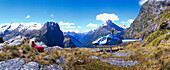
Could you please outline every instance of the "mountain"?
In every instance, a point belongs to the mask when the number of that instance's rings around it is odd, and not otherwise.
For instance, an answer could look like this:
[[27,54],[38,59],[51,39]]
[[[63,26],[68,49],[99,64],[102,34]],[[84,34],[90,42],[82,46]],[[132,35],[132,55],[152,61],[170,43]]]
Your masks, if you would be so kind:
[[83,33],[79,33],[73,32],[67,31],[69,32],[65,32],[66,34],[73,37],[82,43],[84,42],[84,36],[87,34]]
[[111,32],[114,28],[115,30],[118,34],[123,35],[125,29],[112,22],[113,21],[110,20],[106,21],[106,23],[103,23],[100,27],[96,29],[94,33],[87,39],[86,40],[83,45],[83,47],[93,47],[91,45],[92,41],[93,41],[102,36],[104,36],[111,33]]
[[44,42],[47,46],[56,46],[56,45],[61,47],[65,47],[64,46],[63,42],[64,40],[63,32],[61,31],[59,26],[58,23],[57,23],[53,21],[49,21],[51,22],[46,22],[40,30],[40,34],[38,38],[39,40]]
[[65,48],[75,48],[76,46],[71,40],[69,36],[66,34],[64,34],[64,41],[63,41]]
[[[167,16],[169,17],[169,14],[167,13],[169,13],[167,9],[169,8],[170,4],[170,0],[149,0],[143,4],[140,10],[138,15],[131,25],[130,26],[126,31],[123,36],[129,38],[134,38],[138,37],[138,34],[143,31],[143,33],[147,32],[150,33],[154,32],[154,31],[159,29],[158,27],[162,24],[159,24],[160,22],[163,23],[160,21],[159,23],[158,21],[163,18],[165,17],[162,15],[168,14]],[[164,20],[163,22],[167,23],[168,25],[169,20]]]
[[79,42],[84,43],[85,40],[90,36],[91,36],[94,31],[92,29],[91,31],[80,33],[73,32],[67,31],[69,32],[63,32],[66,33],[68,35],[73,37],[79,41]]

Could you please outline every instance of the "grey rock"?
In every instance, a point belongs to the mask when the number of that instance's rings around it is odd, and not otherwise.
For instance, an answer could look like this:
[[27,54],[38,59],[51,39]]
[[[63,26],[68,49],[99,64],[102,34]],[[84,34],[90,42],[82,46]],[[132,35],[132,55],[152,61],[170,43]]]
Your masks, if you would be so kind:
[[56,49],[60,50],[64,48],[58,46],[54,46],[52,47],[44,47],[44,51],[53,51],[53,48]]
[[51,69],[52,70],[58,70],[58,69],[56,65],[57,64],[52,64],[54,65],[50,65]]
[[26,37],[20,35],[18,36],[13,38],[9,40],[4,42],[3,44],[6,45],[12,46],[16,45],[20,45],[21,44],[21,40],[22,42]]
[[0,70],[63,70],[62,66],[63,64],[64,63],[65,63],[64,57],[63,59],[62,57],[58,60],[60,60],[60,63],[57,67],[57,64],[52,64],[48,66],[44,65],[41,65],[36,62],[29,62],[25,64],[24,65],[24,60],[20,58],[11,59],[6,61],[1,61],[0,64]]
[[65,59],[63,57],[59,56],[59,62],[57,59],[56,62],[57,62],[61,65],[65,64]]
[[96,56],[89,56],[88,58],[94,59],[98,59],[98,57]]
[[56,67],[58,68],[56,69],[60,70],[63,70],[62,66],[60,65]]
[[97,50],[94,49],[90,51],[94,52],[99,52],[103,50],[98,48],[97,49]]
[[21,40],[22,41],[27,37],[21,36],[19,34],[19,36],[12,38],[10,40],[3,42],[5,43],[0,43],[0,48],[1,50],[4,46],[9,45],[9,46],[20,45],[21,44]]
[[35,38],[30,39],[29,45],[33,44],[32,43],[33,40],[37,46],[41,46],[45,48],[48,46],[46,45],[41,41],[40,42],[36,40],[38,40],[38,39],[34,37]]
[[143,52],[143,54],[147,54],[149,52]]
[[52,46],[56,49],[64,49],[62,47],[58,46]]
[[[122,58],[106,58],[106,59],[99,57],[95,56],[91,56],[88,58],[96,59],[100,59],[99,60],[107,63],[111,65],[115,65],[125,67],[129,67],[134,65],[138,63],[139,61],[134,60],[136,61],[134,61],[130,60],[126,61]],[[95,58],[93,58],[93,57],[94,57]]]
[[44,51],[53,51],[53,48],[51,47],[48,47],[44,48]]
[[17,58],[13,59],[5,61],[0,62],[0,70],[19,70],[22,66],[24,64],[24,60],[20,58]]
[[77,60],[73,62],[78,62],[83,63],[85,61],[81,60]]
[[170,35],[170,32],[168,32],[167,35]]
[[42,65],[41,64],[40,70],[51,70],[51,67],[50,66]]
[[112,56],[130,56],[130,54],[128,53],[113,53]]
[[47,60],[51,59],[50,58],[49,59],[50,55],[47,55],[43,57],[43,59]]
[[20,69],[23,70],[39,70],[40,66],[41,65],[36,62],[29,62],[29,63],[22,65],[24,66]]
[[163,39],[163,41],[162,39],[160,43],[164,42],[165,41],[167,40],[165,39]]

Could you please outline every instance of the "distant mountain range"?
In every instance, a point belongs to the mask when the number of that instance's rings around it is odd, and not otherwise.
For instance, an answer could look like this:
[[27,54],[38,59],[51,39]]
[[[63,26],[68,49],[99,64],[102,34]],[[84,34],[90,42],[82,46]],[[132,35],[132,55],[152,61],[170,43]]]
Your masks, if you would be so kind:
[[55,21],[46,22],[45,24],[33,23],[18,24],[18,23],[5,24],[1,24],[0,27],[0,36],[2,36],[4,40],[8,40],[19,35],[32,38],[35,37],[40,41],[43,41],[47,46],[51,46],[72,47],[88,47],[90,46],[91,48],[91,42],[101,36],[107,35],[107,34],[111,33],[111,29],[113,28],[117,31],[119,31],[118,35],[119,33],[121,36],[126,28],[125,26],[120,26],[116,24],[115,24],[110,20],[106,21],[108,22],[102,24],[100,27],[95,30],[94,30],[84,33],[68,32],[64,32],[64,33],[61,31],[59,26],[58,23],[54,22]]
[[63,32],[66,34],[70,37],[74,44],[78,47],[84,47],[82,45],[86,39],[90,37],[94,32],[96,30],[90,30],[92,31],[82,33],[70,32]]

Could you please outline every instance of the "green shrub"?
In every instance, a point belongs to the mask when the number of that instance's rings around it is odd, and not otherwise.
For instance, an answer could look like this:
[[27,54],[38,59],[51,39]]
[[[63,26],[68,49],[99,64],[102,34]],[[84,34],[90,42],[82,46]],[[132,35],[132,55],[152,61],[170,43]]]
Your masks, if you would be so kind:
[[152,45],[154,46],[158,46],[162,39],[158,39],[154,40]]
[[31,49],[32,48],[28,45],[25,45],[26,50],[30,51]]
[[18,51],[17,50],[13,50],[12,52],[12,56],[17,57],[20,55]]
[[153,41],[155,39],[161,35],[165,34],[167,32],[164,30],[160,30],[162,31],[156,31],[153,33],[148,37],[146,42],[142,45],[143,47],[147,45]]
[[170,33],[169,35],[165,35],[167,36],[164,38],[168,40],[170,37]]
[[0,61],[1,61],[5,60],[6,54],[5,52],[1,52],[0,55]]

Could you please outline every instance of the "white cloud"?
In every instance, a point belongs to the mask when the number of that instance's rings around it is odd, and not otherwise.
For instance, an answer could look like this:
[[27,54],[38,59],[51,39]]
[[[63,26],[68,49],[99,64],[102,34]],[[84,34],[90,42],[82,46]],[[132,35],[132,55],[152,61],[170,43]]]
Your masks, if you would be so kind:
[[52,14],[49,16],[54,17],[54,15]]
[[85,26],[87,27],[97,27],[98,25],[97,24],[89,23],[89,24]]
[[76,28],[76,26],[68,26],[65,28],[72,28],[70,29],[75,28]]
[[140,0],[139,3],[140,7],[142,5],[147,1],[149,0]]
[[27,19],[30,18],[30,15],[27,15],[26,17]]
[[61,21],[57,24],[61,25],[70,26],[75,24],[73,23],[68,23],[70,22],[64,23],[62,22],[64,21]]
[[116,21],[119,20],[118,16],[114,14],[102,13],[104,14],[100,14],[96,16],[96,20],[100,20],[104,22],[106,22],[108,20]]
[[62,30],[65,32],[71,32],[82,33],[77,29],[73,29],[75,30]]
[[123,21],[120,23],[131,23],[135,20],[133,19],[128,19],[128,21]]
[[80,26],[78,26],[78,28],[83,28]]

